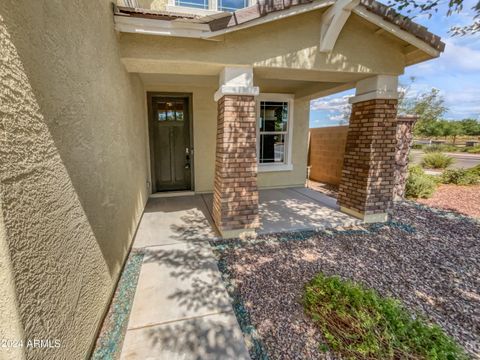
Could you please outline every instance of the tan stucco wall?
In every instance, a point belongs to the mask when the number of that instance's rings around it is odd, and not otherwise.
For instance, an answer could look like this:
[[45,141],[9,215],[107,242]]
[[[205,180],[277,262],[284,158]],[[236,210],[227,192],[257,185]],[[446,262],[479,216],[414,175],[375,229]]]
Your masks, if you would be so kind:
[[[0,339],[14,339],[23,340],[24,338],[19,314],[11,261],[3,218],[3,216],[0,212],[0,302],[0,325]],[[25,358],[23,349],[11,346],[0,349],[0,358],[4,360],[21,360]],[[1,199],[0,206],[1,208]]]
[[[138,5],[140,8],[158,10],[165,10],[167,6],[168,2],[168,0],[137,0]],[[123,0],[119,0],[117,3],[121,5],[125,4]]]
[[310,129],[310,147],[309,152],[310,178],[312,180],[337,185],[340,183],[348,129],[348,126],[337,126],[335,127],[314,128]]
[[[200,193],[213,191],[215,164],[217,113],[217,104],[214,100],[214,94],[218,87],[209,85],[205,86],[191,85],[186,85],[151,84],[148,74],[143,74],[142,77],[146,83],[145,88],[146,92],[192,93],[193,103],[193,126],[195,155],[194,160],[194,173],[195,191]],[[259,172],[258,177],[258,184],[262,188],[303,185],[306,179],[307,149],[309,114],[309,101],[302,101],[296,100],[294,104],[294,122],[292,155],[293,171],[269,172]]]
[[[2,252],[1,262],[2,278],[10,286],[1,290],[10,294],[0,303],[2,315],[0,326],[2,337],[17,338],[22,332],[27,339],[60,339],[60,349],[23,349],[30,359],[81,359],[87,356],[123,263],[145,203],[147,194],[147,143],[143,86],[138,76],[127,73],[120,61],[113,24],[111,3],[107,0],[63,1],[42,0],[30,1],[2,0],[0,4],[0,216],[0,246],[8,249],[8,256]],[[11,316],[6,318],[4,311],[8,306]],[[4,349],[0,349],[0,358],[4,357]]]
[[[257,68],[277,68],[277,72],[269,75],[283,77],[282,69],[297,69],[303,71],[306,80],[312,80],[315,74],[305,70],[313,70],[327,72],[372,74],[376,73],[387,74],[402,74],[405,64],[405,58],[402,43],[374,34],[373,26],[354,15],[350,17],[340,35],[332,53],[319,53],[321,19],[322,11],[318,10],[230,33],[214,41],[197,39],[121,33],[121,52],[123,61],[131,72],[186,73],[204,75],[216,75],[223,65],[252,65]],[[321,78],[326,74],[318,74],[318,81],[329,81]],[[291,77],[296,75],[284,71]],[[343,76],[340,81],[348,81]]]

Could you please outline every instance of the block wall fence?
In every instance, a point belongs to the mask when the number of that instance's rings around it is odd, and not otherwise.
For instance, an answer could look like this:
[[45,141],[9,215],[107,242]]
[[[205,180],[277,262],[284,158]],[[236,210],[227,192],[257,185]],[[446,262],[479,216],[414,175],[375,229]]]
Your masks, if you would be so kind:
[[[309,179],[315,181],[336,185],[340,184],[348,130],[348,125],[340,126],[317,128],[311,128],[309,131],[309,156],[308,163],[310,167]],[[397,117],[397,128],[396,135],[397,139],[395,176],[394,197],[396,199],[403,198],[404,188],[407,175],[408,155],[413,139],[413,127],[417,118],[412,115],[402,115]]]

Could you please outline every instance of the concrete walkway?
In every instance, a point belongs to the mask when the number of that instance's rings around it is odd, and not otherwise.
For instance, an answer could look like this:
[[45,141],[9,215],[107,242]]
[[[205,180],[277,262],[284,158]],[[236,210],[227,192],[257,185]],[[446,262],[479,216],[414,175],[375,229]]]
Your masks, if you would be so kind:
[[216,236],[212,226],[212,221],[202,196],[150,199],[147,206],[134,243],[134,248],[144,248],[145,254],[121,355],[121,359],[163,359],[168,360],[185,359],[250,359],[227,293],[223,285],[217,265],[207,240]]
[[[134,248],[142,248],[145,253],[121,355],[121,359],[163,359],[167,360],[186,359],[249,359],[248,351],[225,289],[208,241],[218,236],[211,217],[212,195],[206,195],[163,198],[151,198],[147,205],[134,242]],[[312,190],[303,188],[266,190],[260,192],[260,215],[262,223],[259,233],[352,226],[359,224],[358,220],[339,212],[335,200]]]

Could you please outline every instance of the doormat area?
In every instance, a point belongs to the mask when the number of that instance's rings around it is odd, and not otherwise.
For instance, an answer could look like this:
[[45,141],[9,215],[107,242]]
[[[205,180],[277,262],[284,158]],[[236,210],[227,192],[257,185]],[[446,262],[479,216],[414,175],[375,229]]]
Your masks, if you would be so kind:
[[120,278],[107,314],[105,318],[91,358],[97,360],[112,359],[118,359],[120,355],[127,327],[139,276],[144,255],[143,251],[132,249],[126,262]]

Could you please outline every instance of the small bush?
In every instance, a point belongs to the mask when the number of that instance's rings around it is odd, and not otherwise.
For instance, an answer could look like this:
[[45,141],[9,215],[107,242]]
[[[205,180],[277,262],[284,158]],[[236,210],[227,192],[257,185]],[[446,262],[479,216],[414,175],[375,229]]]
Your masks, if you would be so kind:
[[431,145],[426,146],[422,149],[427,153],[438,152],[455,152],[460,151],[460,148],[457,147],[453,145],[441,144],[433,144]]
[[409,175],[406,182],[405,189],[405,196],[408,198],[430,198],[435,191],[437,184],[436,179],[432,176],[426,174],[420,166],[415,165],[409,167]]
[[476,167],[468,169],[452,169],[444,171],[441,178],[441,182],[445,184],[468,185],[473,185],[480,184],[480,165],[477,165]]
[[[420,316],[412,317],[408,311],[396,300],[389,298],[382,298],[377,292],[365,288],[351,281],[346,281],[334,276],[329,278],[319,273],[311,282],[306,285],[303,301],[306,312],[315,322],[320,329],[330,349],[347,359],[455,359],[460,360],[467,359],[465,352],[454,340],[445,334],[439,326],[429,324]],[[326,350],[325,346],[319,345]]]
[[454,159],[442,153],[438,152],[432,152],[434,153],[429,153],[425,155],[422,161],[422,165],[424,168],[439,169],[444,169],[451,165],[454,161]]
[[480,145],[479,145],[472,147],[468,147],[464,148],[464,152],[476,154],[480,154]]
[[423,144],[414,144],[410,147],[413,149],[421,150],[426,146]]

